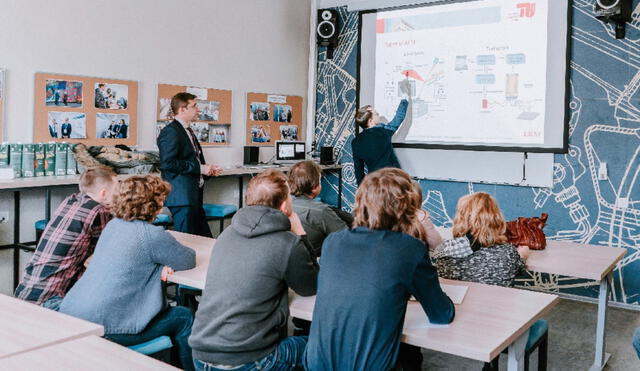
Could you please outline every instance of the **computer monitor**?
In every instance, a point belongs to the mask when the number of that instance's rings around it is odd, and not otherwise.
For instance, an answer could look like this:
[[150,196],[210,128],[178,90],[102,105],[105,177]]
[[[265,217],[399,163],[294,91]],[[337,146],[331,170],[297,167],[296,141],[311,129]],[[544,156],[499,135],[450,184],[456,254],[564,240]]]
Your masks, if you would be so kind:
[[279,140],[275,142],[276,148],[276,163],[290,163],[305,160],[306,149],[305,142],[299,141],[287,141]]

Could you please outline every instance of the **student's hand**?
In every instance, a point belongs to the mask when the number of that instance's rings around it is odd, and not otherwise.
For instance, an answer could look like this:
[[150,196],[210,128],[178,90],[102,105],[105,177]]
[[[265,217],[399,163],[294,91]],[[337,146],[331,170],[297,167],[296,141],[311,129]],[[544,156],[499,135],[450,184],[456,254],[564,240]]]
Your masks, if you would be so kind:
[[530,254],[530,250],[528,246],[524,245],[522,245],[517,247],[517,250],[521,258],[525,261],[526,261]]
[[91,260],[93,255],[90,256],[85,260],[83,264],[85,268],[89,268],[88,267],[90,263],[90,259]]
[[297,235],[305,235],[306,233],[303,227],[298,215],[294,212],[292,212],[289,216],[289,218],[291,226],[291,232],[292,232]]
[[167,266],[164,266],[161,272],[161,281],[165,281],[166,282],[168,278],[168,276],[174,273],[174,271],[171,267]]

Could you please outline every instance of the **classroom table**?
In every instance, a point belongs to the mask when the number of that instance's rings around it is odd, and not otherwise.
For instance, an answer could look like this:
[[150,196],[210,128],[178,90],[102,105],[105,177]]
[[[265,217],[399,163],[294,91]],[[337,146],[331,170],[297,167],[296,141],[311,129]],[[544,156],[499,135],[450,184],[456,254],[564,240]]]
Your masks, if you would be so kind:
[[[543,273],[556,274],[590,280],[598,281],[600,285],[598,303],[598,312],[596,328],[596,338],[594,362],[589,371],[602,370],[606,364],[611,355],[605,351],[606,320],[610,288],[615,266],[626,254],[626,249],[597,245],[584,244],[573,242],[547,239],[547,247],[543,250],[532,250],[526,264],[526,270]],[[451,228],[440,228],[438,230],[443,238],[451,238]]]
[[[528,336],[529,329],[534,322],[543,317],[559,300],[556,295],[524,290],[468,282],[440,279],[441,284],[469,286],[462,304],[456,306],[455,320],[447,327],[407,327],[408,323],[416,324],[426,317],[420,303],[410,301],[408,305],[401,340],[402,342],[424,348],[485,362],[490,362],[508,347],[508,370],[519,370]],[[316,297],[302,297],[292,294],[289,306],[291,317],[311,320]]]
[[117,344],[96,336],[88,336],[70,340],[0,359],[0,370],[43,370],[56,369],[68,371],[103,370],[177,370],[177,368],[147,356],[143,355]]
[[547,239],[547,247],[543,250],[532,250],[526,264],[528,270],[538,272],[556,274],[597,281],[600,283],[598,303],[598,312],[596,328],[596,338],[594,363],[590,369],[592,371],[603,369],[611,355],[605,351],[606,320],[610,288],[613,277],[613,271],[616,265],[626,254],[626,249],[595,245],[583,244],[572,242]]
[[92,335],[102,336],[104,332],[103,326],[38,306],[34,304],[8,296],[0,294],[0,359],[10,356],[66,341]]
[[[510,347],[509,358],[510,370],[516,370],[524,353],[529,327],[555,305],[558,300],[557,296],[538,292],[441,279],[442,283],[458,285],[468,285],[469,289],[462,304],[457,306],[456,319],[449,328],[411,329],[404,329],[402,341],[413,345],[487,362],[499,355],[505,348]],[[214,248],[215,239],[169,231],[178,241],[196,251],[196,267],[190,270],[177,271],[168,276],[168,281],[187,285],[200,289],[204,288],[211,250]],[[293,317],[311,320],[315,297],[304,298],[293,295],[290,302],[290,310]],[[418,303],[410,302],[407,311],[407,321],[424,314]]]
[[[32,177],[28,178],[19,178],[8,180],[0,180],[0,191],[13,191],[14,197],[13,232],[13,243],[0,246],[0,250],[9,249],[13,249],[13,288],[15,289],[19,283],[20,265],[19,255],[20,249],[26,247],[20,240],[20,193],[22,190],[35,189],[43,189],[45,192],[44,219],[49,220],[51,216],[51,188],[74,185],[78,185],[80,177],[80,175],[68,175],[66,176]],[[240,166],[228,169],[224,169],[222,173],[219,177],[234,176],[238,177],[238,207],[241,208],[243,204],[244,180],[244,176],[253,176],[272,168],[287,172],[293,164],[288,165],[270,165]],[[331,165],[320,165],[323,171],[330,172],[336,172],[338,177],[338,208],[342,207],[342,171],[343,165],[339,164],[333,164]],[[120,174],[118,178],[125,178],[135,174]],[[215,176],[209,179],[216,179]]]
[[172,235],[182,244],[193,249],[196,253],[196,265],[193,269],[182,271],[177,271],[168,276],[168,281],[174,283],[188,286],[199,289],[203,289],[211,253],[216,239],[174,231],[167,231]]

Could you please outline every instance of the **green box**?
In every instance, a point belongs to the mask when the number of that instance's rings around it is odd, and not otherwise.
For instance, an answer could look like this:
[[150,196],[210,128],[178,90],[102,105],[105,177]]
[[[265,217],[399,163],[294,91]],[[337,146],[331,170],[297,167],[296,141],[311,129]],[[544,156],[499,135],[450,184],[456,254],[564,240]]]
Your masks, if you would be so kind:
[[24,144],[22,151],[22,177],[35,177],[35,144]]
[[55,157],[55,175],[58,176],[66,175],[67,169],[67,155],[68,143],[64,142],[58,142],[55,146],[56,150]]
[[75,148],[75,144],[70,144],[68,145],[67,154],[67,175],[76,175],[77,173],[77,164],[74,151],[72,150]]
[[45,174],[45,144],[43,143],[38,143],[36,144],[35,145],[35,176],[44,176]]
[[50,142],[45,144],[45,176],[55,176],[56,172],[55,168],[56,146],[56,142]]
[[9,165],[9,144],[7,143],[0,143],[0,167],[8,167]]
[[12,168],[13,166],[15,178],[18,178],[22,176],[21,168],[22,164],[22,149],[23,145],[19,143],[14,143],[9,145],[9,163]]

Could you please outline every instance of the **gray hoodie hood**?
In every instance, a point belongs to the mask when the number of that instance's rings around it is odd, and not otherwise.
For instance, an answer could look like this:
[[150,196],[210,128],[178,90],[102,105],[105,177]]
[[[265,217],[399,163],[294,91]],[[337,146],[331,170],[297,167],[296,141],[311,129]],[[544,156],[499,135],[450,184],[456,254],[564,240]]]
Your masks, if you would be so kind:
[[236,213],[232,219],[231,227],[242,236],[246,238],[251,238],[270,233],[281,231],[288,231],[292,228],[288,217],[279,210],[265,206],[249,206],[241,209]]

